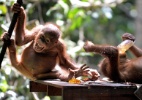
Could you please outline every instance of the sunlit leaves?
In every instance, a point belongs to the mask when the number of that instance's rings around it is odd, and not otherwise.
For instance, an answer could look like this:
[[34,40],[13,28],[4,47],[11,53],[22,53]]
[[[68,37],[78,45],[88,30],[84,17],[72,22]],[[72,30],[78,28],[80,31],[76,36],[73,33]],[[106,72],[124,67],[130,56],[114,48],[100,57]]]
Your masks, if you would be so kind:
[[73,8],[75,9],[71,9],[68,13],[68,18],[67,16],[68,19],[71,23],[70,29],[73,30],[75,30],[77,28],[81,27],[81,26],[83,22],[84,17],[85,19],[85,15],[84,11],[77,8]]
[[0,77],[0,92],[6,92],[8,88],[8,85],[6,80],[5,77],[0,75],[1,79]]
[[5,15],[7,13],[7,9],[6,5],[2,4],[0,4],[0,15]]

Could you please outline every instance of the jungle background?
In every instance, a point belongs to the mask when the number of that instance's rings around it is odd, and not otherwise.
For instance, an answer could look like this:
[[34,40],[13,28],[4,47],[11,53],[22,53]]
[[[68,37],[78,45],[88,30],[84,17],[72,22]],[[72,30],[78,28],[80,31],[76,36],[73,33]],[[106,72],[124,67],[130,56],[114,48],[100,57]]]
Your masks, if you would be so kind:
[[[141,40],[142,42],[142,5],[142,0],[23,0],[23,7],[25,8],[27,15],[27,28],[31,29],[34,25],[43,24],[47,22],[51,22],[55,23],[60,26],[63,33],[62,36],[66,44],[68,53],[76,63],[81,64],[85,63],[92,68],[98,69],[97,65],[102,58],[100,55],[93,53],[87,53],[81,48],[86,40],[89,40],[97,44],[108,44],[116,46],[122,41],[121,37],[123,33],[127,32],[133,34],[136,38],[135,44],[140,47],[142,47]],[[49,97],[44,94],[46,93],[29,93],[29,80],[18,73],[11,65],[7,54],[5,54],[5,57],[2,63],[0,71],[0,100],[61,100],[61,97]],[[8,30],[11,20],[13,13],[10,9],[13,4],[17,0],[0,0],[0,36],[4,32]],[[17,47],[17,51],[19,55],[22,50],[22,47]],[[3,43],[0,39],[0,48],[2,47]],[[128,52],[127,52],[130,58],[134,57]]]

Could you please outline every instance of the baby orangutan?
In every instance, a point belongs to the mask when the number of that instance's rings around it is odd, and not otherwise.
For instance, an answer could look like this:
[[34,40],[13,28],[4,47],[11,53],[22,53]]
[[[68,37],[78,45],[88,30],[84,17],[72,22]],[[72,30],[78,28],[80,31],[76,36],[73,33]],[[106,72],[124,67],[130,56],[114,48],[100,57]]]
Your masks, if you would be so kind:
[[[106,57],[101,61],[101,63],[99,65],[101,71],[104,75],[108,77],[112,80],[118,82],[122,82],[126,81],[127,82],[142,83],[142,50],[138,48],[138,47],[134,45],[128,49],[137,57],[133,59],[127,59],[126,55],[125,53],[121,54],[119,53],[118,48],[114,46],[100,45],[93,44],[93,43],[88,41],[88,42],[85,43],[84,48],[86,52],[94,52]],[[135,37],[132,34],[126,33],[122,35],[122,39],[125,40],[130,40],[135,41]]]
[[[15,3],[12,8],[12,9],[15,13],[19,12],[19,16],[17,22],[17,24],[15,30],[16,32],[15,37],[15,41],[13,40],[11,40],[11,42],[8,47],[9,51],[9,55],[12,65],[21,73],[25,76],[32,80],[42,79],[57,78],[58,78],[64,81],[68,81],[70,79],[75,75],[75,77],[82,75],[90,74],[90,72],[92,76],[95,80],[98,78],[97,73],[92,73],[86,65],[81,66],[83,67],[78,67],[73,63],[69,57],[66,52],[65,46],[61,38],[61,35],[62,33],[57,26],[51,23],[48,23],[44,25],[40,25],[34,28],[30,31],[25,28],[26,22],[25,17],[26,19],[26,15],[23,8],[20,7],[19,4]],[[15,44],[16,42],[16,45],[21,46],[26,44],[28,43],[30,42],[29,46],[26,47],[23,51],[20,59],[17,58]],[[9,38],[8,34],[6,33],[5,33],[2,38],[4,42],[8,42]],[[61,70],[59,71],[60,70],[53,71],[53,70],[55,67],[57,63],[59,65]]]

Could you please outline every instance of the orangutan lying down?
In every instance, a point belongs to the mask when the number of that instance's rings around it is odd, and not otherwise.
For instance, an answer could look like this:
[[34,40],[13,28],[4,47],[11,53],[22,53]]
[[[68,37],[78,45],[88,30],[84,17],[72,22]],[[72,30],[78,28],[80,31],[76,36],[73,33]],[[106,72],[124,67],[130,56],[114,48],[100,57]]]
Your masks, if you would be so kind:
[[[137,58],[129,59],[128,58],[127,59],[125,51],[124,53],[120,53],[118,47],[105,45],[98,45],[91,43],[93,42],[87,41],[84,46],[85,51],[88,52],[94,52],[99,54],[105,57],[101,62],[99,65],[99,67],[102,73],[107,77],[114,81],[119,82],[125,81],[127,82],[142,83],[142,50],[136,46],[134,45],[132,45],[129,49],[136,57]],[[135,41],[135,37],[132,34],[126,33],[122,35],[122,39],[124,40],[128,40]]]

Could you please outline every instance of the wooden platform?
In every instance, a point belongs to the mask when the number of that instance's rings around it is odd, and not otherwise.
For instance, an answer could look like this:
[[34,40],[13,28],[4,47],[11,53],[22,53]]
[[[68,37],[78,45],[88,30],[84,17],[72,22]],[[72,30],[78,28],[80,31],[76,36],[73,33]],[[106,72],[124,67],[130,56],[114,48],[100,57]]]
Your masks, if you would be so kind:
[[62,99],[65,100],[139,100],[134,94],[134,93],[137,89],[137,87],[136,85],[124,84],[117,83],[103,82],[92,82],[84,83],[79,85],[75,84],[69,84],[68,82],[64,82],[59,80],[47,80],[43,81],[30,81],[30,92],[47,92],[47,95],[52,96],[62,96]]

